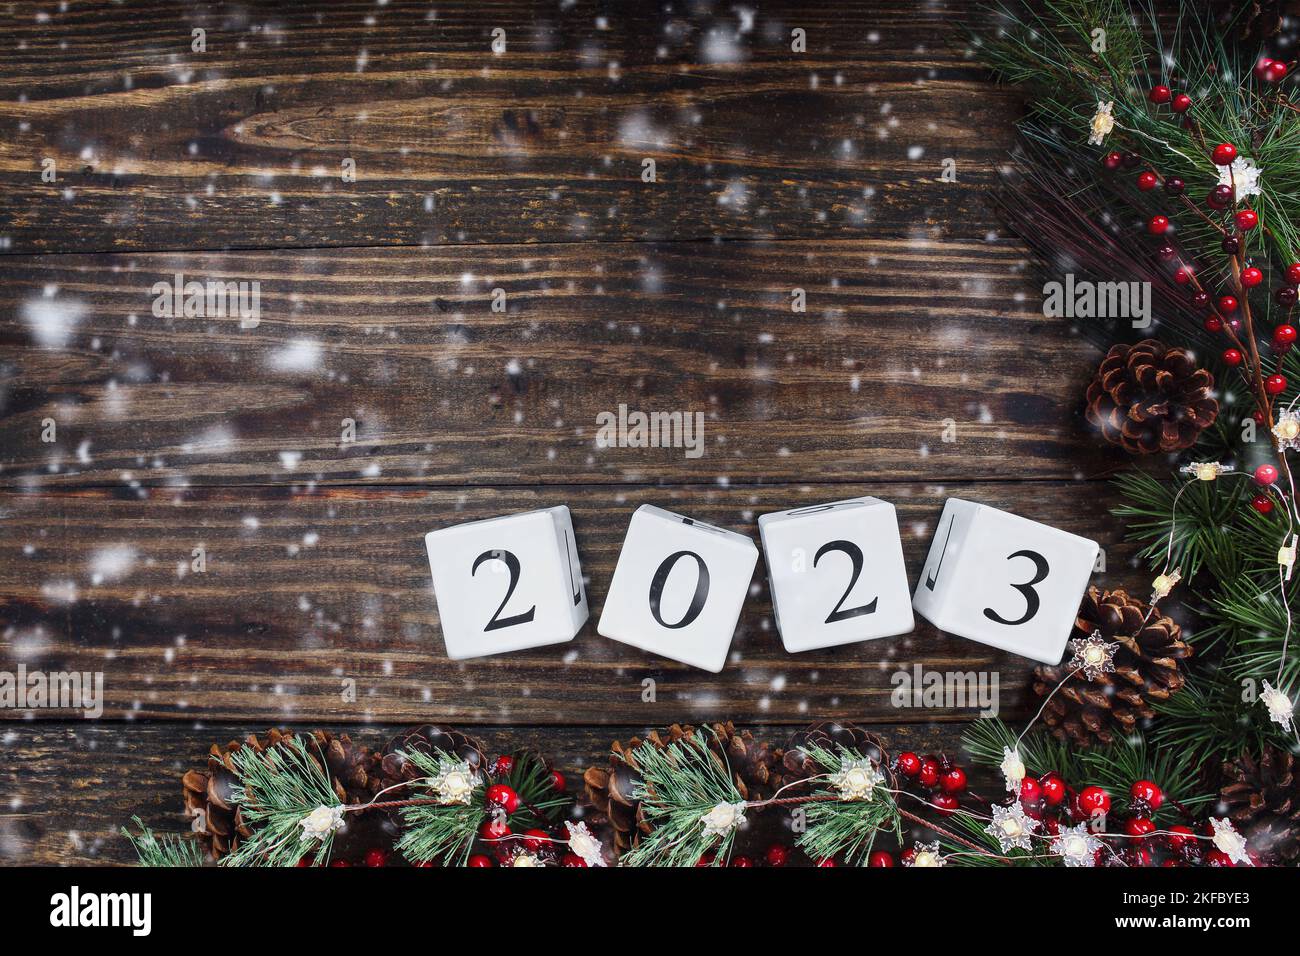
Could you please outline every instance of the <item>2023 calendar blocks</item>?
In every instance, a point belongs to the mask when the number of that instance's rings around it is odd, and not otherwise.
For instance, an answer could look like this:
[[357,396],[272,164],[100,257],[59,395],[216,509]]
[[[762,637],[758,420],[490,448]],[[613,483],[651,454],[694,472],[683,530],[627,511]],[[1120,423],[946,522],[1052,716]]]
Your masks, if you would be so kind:
[[952,498],[947,501],[913,597],[913,608],[941,630],[1048,664],[1059,664],[1099,552],[1098,543],[979,503]]
[[447,655],[453,659],[464,659],[571,641],[588,617],[588,606],[569,508],[559,506],[491,519],[469,522],[428,533],[425,538]]
[[654,506],[644,504],[634,512],[614,572],[597,629],[602,636],[715,673],[723,668],[743,602],[747,595],[758,551],[750,537],[702,523]]
[[913,630],[914,620],[895,507],[877,498],[863,497],[759,516],[759,526],[777,626],[786,651],[796,652],[897,635]]

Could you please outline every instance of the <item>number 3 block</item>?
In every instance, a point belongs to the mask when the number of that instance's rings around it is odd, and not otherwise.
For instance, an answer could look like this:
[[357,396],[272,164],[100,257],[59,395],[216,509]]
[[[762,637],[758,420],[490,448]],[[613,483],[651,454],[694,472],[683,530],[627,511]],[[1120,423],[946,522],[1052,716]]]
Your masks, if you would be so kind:
[[749,537],[698,522],[651,505],[643,505],[634,513],[616,566],[597,629],[602,636],[715,673],[722,670],[759,551]]
[[954,498],[947,501],[913,597],[913,608],[939,629],[1048,664],[1059,663],[1100,550],[1096,542],[985,505]]
[[588,617],[588,605],[569,511],[565,505],[497,518],[471,522],[427,533],[425,540],[444,639],[449,658],[458,660],[571,641]]
[[876,498],[865,497],[762,515],[758,521],[771,588],[776,623],[786,651],[797,652],[906,633],[914,626],[908,583],[894,505]]

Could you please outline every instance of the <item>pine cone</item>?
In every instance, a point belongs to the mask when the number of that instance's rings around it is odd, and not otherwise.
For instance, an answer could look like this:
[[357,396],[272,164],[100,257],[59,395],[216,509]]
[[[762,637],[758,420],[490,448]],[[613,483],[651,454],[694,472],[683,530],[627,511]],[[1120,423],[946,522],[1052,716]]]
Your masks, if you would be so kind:
[[486,765],[485,751],[477,740],[450,727],[439,725],[426,724],[395,735],[385,746],[382,753],[382,774],[386,786],[421,776],[420,772],[412,763],[401,756],[401,752],[419,752],[427,754],[437,751],[458,757],[467,762],[472,769],[482,771]]
[[704,739],[712,751],[730,767],[736,787],[745,800],[765,799],[782,786],[785,774],[782,751],[755,740],[748,731],[737,732],[732,722],[711,725],[712,733],[699,733],[693,726],[674,724],[662,733],[654,731],[644,740],[635,736],[625,744],[616,741],[612,744],[608,768],[590,767],[584,774],[584,787],[588,801],[606,818],[613,831],[614,850],[620,854],[637,844],[640,834],[650,830],[639,815],[639,803],[632,794],[640,778],[633,753],[647,741],[662,750],[680,739]]
[[1185,450],[1194,444],[1201,432],[1217,419],[1218,403],[1211,395],[1215,380],[1210,372],[1196,367],[1190,352],[1153,340],[1147,340],[1131,346],[1122,344],[1112,346],[1087,390],[1087,420],[1100,429],[1106,441],[1119,445],[1133,455]]
[[784,755],[783,761],[787,774],[787,783],[825,772],[807,753],[808,748],[817,747],[836,754],[841,747],[861,754],[872,759],[883,772],[889,773],[889,761],[888,754],[880,738],[874,734],[852,723],[826,721],[817,723],[794,735]]
[[1293,864],[1300,855],[1300,764],[1295,754],[1268,745],[1258,759],[1245,753],[1222,768],[1226,781],[1219,795],[1230,819],[1246,837],[1250,848],[1259,852],[1267,862]]
[[1263,41],[1280,33],[1285,19],[1293,21],[1300,15],[1300,4],[1292,0],[1213,0],[1211,7],[1215,22],[1222,28],[1230,28],[1243,40]]
[[[1074,674],[1048,702],[1042,718],[1057,738],[1083,747],[1111,743],[1117,733],[1132,733],[1139,720],[1154,717],[1151,701],[1165,701],[1186,682],[1178,662],[1192,655],[1192,648],[1182,640],[1181,627],[1170,618],[1160,615],[1158,608],[1151,609],[1151,619],[1144,624],[1149,607],[1120,589],[1104,592],[1091,586],[1080,605],[1073,636],[1085,638],[1098,630],[1106,641],[1119,644],[1113,659],[1114,672],[1100,674],[1090,682],[1083,673]],[[1067,665],[1035,668],[1033,690],[1040,696],[1047,696],[1071,670]]]
[[231,803],[230,794],[237,781],[232,754],[248,746],[260,753],[295,740],[317,764],[327,770],[336,794],[346,803],[365,802],[384,785],[380,775],[379,758],[367,748],[354,744],[346,734],[336,736],[320,730],[308,735],[272,728],[262,737],[252,734],[242,741],[232,740],[223,747],[215,744],[210,748],[206,769],[188,771],[182,778],[184,808],[203,844],[216,859],[237,848],[240,838],[251,834],[240,818],[239,808]]

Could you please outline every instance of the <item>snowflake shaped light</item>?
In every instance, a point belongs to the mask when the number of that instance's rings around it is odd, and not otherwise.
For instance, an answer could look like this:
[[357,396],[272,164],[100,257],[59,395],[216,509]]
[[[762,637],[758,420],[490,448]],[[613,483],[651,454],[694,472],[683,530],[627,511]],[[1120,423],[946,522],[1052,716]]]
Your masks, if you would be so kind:
[[506,865],[510,867],[544,867],[545,863],[538,855],[520,846],[514,850]]
[[908,866],[930,868],[944,866],[946,862],[940,851],[940,844],[936,841],[928,844],[919,843],[914,846],[912,856],[904,862]]
[[1271,430],[1274,437],[1278,450],[1284,452],[1288,450],[1300,450],[1300,410],[1288,409],[1280,414]]
[[1170,594],[1177,584],[1181,581],[1181,570],[1176,568],[1171,572],[1163,573],[1155,578],[1152,585],[1152,594],[1149,603],[1154,604]]
[[1095,680],[1103,673],[1110,673],[1114,671],[1114,656],[1119,646],[1118,642],[1107,642],[1099,630],[1094,630],[1088,638],[1074,638],[1069,642],[1073,655],[1069,666],[1071,670],[1082,670],[1086,679],[1090,681]]
[[1293,534],[1289,545],[1284,543],[1279,549],[1277,559],[1280,567],[1284,570],[1285,580],[1289,581],[1291,579],[1297,558],[1297,549],[1296,536]]
[[429,784],[436,794],[441,805],[470,804],[474,789],[479,785],[480,779],[466,761],[444,759],[440,761],[438,773],[429,778]]
[[1108,102],[1098,101],[1097,110],[1090,123],[1090,135],[1088,141],[1089,145],[1102,145],[1106,136],[1114,129],[1115,121],[1112,113],[1113,101]]
[[1211,818],[1210,822],[1213,829],[1212,841],[1215,848],[1224,853],[1232,863],[1250,864],[1251,861],[1247,853],[1247,840],[1233,826],[1227,818]]
[[1039,827],[1040,823],[1027,815],[1021,803],[1018,801],[1009,807],[997,806],[992,807],[993,820],[984,830],[998,840],[1002,854],[1014,849],[1032,850],[1032,833]]
[[840,770],[829,777],[830,784],[839,790],[840,799],[847,801],[870,800],[875,786],[883,782],[884,778],[868,758],[853,760],[842,756]]
[[344,826],[344,810],[341,805],[329,806],[322,805],[315,808],[300,821],[302,832],[300,836],[301,841],[306,842],[323,840],[328,836]]
[[579,857],[590,867],[604,867],[605,863],[600,842],[589,830],[585,822],[569,822],[565,823],[569,834],[568,843],[570,851]]
[[1181,473],[1192,475],[1200,481],[1213,481],[1223,474],[1231,472],[1232,469],[1217,462],[1207,461],[1203,462],[1196,462],[1185,465],[1179,469]]
[[1292,728],[1294,705],[1290,698],[1281,690],[1272,686],[1266,679],[1263,683],[1264,690],[1260,695],[1260,700],[1265,706],[1269,714],[1270,720],[1281,725],[1285,731],[1290,732]]
[[1073,827],[1062,828],[1051,843],[1051,851],[1063,858],[1064,865],[1070,867],[1091,867],[1095,865],[1096,852],[1104,845],[1089,831],[1087,823],[1081,823]]
[[999,768],[1004,776],[1007,790],[1014,793],[1019,794],[1022,782],[1026,775],[1026,768],[1017,750],[1004,746],[1004,756]]
[[1263,172],[1252,159],[1238,156],[1230,165],[1219,168],[1219,184],[1232,187],[1238,200],[1261,193],[1259,181]]

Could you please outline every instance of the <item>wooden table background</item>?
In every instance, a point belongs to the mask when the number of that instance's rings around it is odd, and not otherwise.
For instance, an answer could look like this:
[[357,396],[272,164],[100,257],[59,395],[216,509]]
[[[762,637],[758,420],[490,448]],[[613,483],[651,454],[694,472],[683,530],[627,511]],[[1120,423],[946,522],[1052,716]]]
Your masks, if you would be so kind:
[[[891,674],[901,667],[998,672],[1004,716],[1026,716],[1028,662],[936,631],[791,656],[779,646],[761,562],[723,673],[708,675],[600,638],[593,629],[631,511],[653,501],[756,537],[758,513],[872,492],[896,503],[913,581],[945,497],[966,496],[1100,540],[1112,585],[1133,577],[1104,481],[1117,464],[1080,425],[1080,394],[1099,356],[1062,321],[1046,321],[1024,248],[1001,232],[987,202],[1021,107],[948,40],[965,5],[895,2],[659,4],[446,0],[319,4],[6,3],[0,15],[0,669],[104,671],[106,709],[98,722],[64,711],[0,711],[0,863],[126,862],[132,855],[115,830],[134,812],[161,829],[181,829],[179,777],[213,742],[272,725],[341,727],[376,745],[402,724],[439,720],[473,728],[495,746],[530,741],[553,753],[573,784],[614,738],[677,721],[732,719],[777,741],[817,717],[871,721],[896,745],[951,748],[971,711],[903,711],[890,706]],[[587,627],[565,646],[456,663],[445,659],[421,536],[447,524],[563,502],[572,509],[593,610]],[[261,282],[261,323],[153,316],[151,286],[174,275]],[[596,414],[619,407],[705,412],[707,450],[595,448]],[[658,182],[642,182],[642,159],[655,159]],[[791,312],[793,289],[806,290],[807,312]],[[807,52],[791,52],[793,29],[806,31]],[[643,679],[657,681],[657,702],[642,702]],[[191,51],[193,29],[206,30],[206,53]],[[489,49],[496,27],[506,30],[506,52]],[[490,309],[495,288],[506,290],[507,312]],[[54,159],[57,183],[41,180],[43,159]],[[340,179],[343,160],[355,160],[356,182]],[[208,569],[189,570],[201,545]]]

